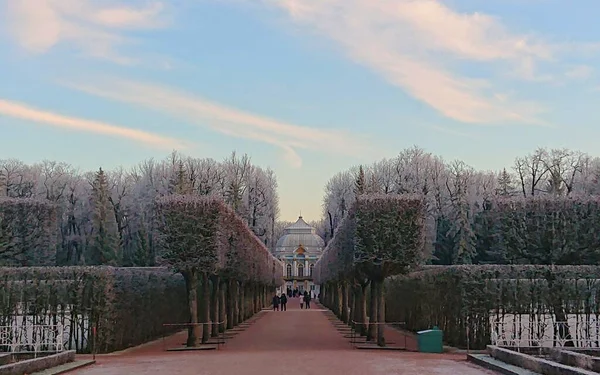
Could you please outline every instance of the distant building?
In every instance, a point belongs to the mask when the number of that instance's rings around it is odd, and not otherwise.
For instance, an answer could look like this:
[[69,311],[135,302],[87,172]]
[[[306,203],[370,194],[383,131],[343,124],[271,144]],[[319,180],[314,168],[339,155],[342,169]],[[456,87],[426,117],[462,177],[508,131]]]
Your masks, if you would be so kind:
[[296,222],[285,229],[283,235],[277,242],[274,255],[283,263],[283,271],[285,284],[280,291],[285,292],[288,288],[292,290],[297,289],[301,292],[312,290],[315,294],[319,293],[318,287],[313,283],[313,273],[314,265],[321,256],[324,246],[324,241],[320,236],[316,234],[316,230],[305,222],[301,215]]

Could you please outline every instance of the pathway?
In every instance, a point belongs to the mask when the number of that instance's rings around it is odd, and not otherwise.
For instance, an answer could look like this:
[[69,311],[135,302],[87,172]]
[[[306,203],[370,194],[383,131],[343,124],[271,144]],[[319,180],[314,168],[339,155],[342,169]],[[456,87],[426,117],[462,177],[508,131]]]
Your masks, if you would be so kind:
[[[83,375],[150,374],[213,375],[297,375],[414,375],[426,374],[435,375],[457,374],[466,375],[495,374],[465,362],[464,355],[426,354],[392,351],[366,351],[352,349],[348,342],[333,327],[320,309],[300,310],[298,299],[290,299],[287,311],[264,311],[262,317],[248,329],[228,342],[224,349],[218,351],[164,352],[161,342],[133,349],[120,354],[98,356],[96,365],[73,373]],[[184,335],[174,337],[174,342],[183,342]]]

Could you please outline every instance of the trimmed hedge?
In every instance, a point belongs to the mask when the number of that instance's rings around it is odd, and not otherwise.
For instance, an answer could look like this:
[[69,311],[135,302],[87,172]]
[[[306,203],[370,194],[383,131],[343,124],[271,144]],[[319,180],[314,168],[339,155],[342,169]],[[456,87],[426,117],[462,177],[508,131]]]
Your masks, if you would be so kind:
[[[182,277],[165,268],[66,267],[31,267],[27,268],[0,268],[0,325],[44,325],[61,324],[65,327],[64,348],[85,352],[91,352],[92,326],[96,326],[97,332],[96,346],[99,353],[119,350],[145,342],[158,337],[164,332],[162,324],[167,323],[184,323],[189,321],[185,283]],[[22,316],[26,316],[25,323]]]
[[596,301],[600,301],[600,266],[538,266],[530,265],[518,266],[486,265],[484,266],[426,266],[420,271],[401,277],[387,279],[386,314],[389,321],[405,321],[407,329],[415,331],[430,328],[435,325],[444,331],[445,340],[449,345],[463,348],[467,347],[467,330],[469,334],[469,346],[473,349],[484,349],[491,340],[491,321],[503,321],[505,317],[527,315],[538,318],[552,314],[556,321],[566,321],[569,314],[581,314],[586,318],[600,316],[600,306]]
[[32,199],[23,199],[0,197],[0,266],[51,266],[55,265],[57,237],[57,207],[48,201]]

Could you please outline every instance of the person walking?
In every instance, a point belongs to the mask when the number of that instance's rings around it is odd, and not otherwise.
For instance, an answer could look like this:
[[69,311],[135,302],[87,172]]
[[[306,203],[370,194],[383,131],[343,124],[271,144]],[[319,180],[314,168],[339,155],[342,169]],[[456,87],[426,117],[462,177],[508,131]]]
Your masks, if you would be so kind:
[[287,311],[287,296],[284,294],[282,294],[280,298],[281,307],[281,311]]
[[311,298],[311,293],[306,293],[304,297],[305,302],[307,310],[308,309],[310,309],[310,304],[312,297]]
[[273,311],[279,311],[280,297],[275,294],[272,299]]
[[299,300],[300,304],[300,308],[303,309],[304,301],[304,296],[301,294],[300,293]]

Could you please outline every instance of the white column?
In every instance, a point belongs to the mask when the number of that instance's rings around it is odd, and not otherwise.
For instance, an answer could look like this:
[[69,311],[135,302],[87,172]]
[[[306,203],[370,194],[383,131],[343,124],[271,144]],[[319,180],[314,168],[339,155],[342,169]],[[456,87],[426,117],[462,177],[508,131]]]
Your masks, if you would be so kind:
[[294,258],[293,263],[292,270],[292,274],[293,276],[297,276],[297,262]]

